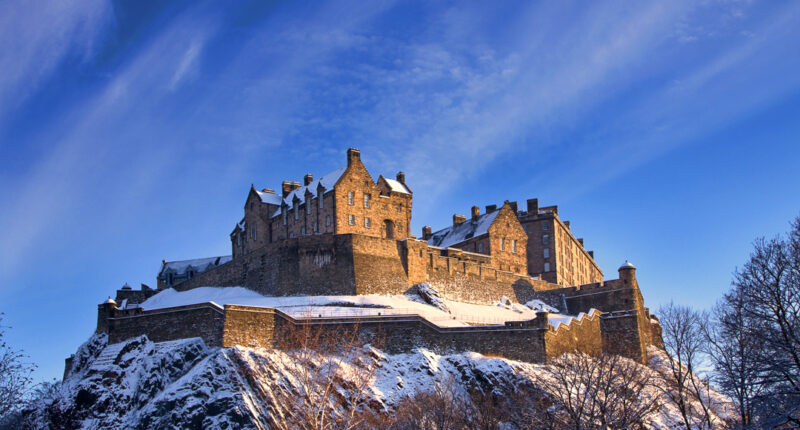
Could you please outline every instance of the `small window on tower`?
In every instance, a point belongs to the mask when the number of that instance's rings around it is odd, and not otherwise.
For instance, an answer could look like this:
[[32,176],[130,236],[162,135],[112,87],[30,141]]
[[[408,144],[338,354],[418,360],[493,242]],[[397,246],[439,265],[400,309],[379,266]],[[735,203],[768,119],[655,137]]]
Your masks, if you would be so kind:
[[546,234],[542,236],[542,243],[545,244],[549,244],[550,240],[549,239],[549,235]]
[[549,230],[549,225],[545,223],[543,224],[542,225],[542,230],[545,231]]
[[350,191],[352,192],[348,192],[348,205],[354,205],[354,192]]
[[351,225],[355,225],[355,219],[354,215],[350,214],[352,215],[348,215],[348,224]]
[[545,262],[544,265],[544,272],[549,272],[550,270],[550,264],[549,262]]
[[287,213],[285,208],[283,211],[282,218],[283,216],[283,224],[286,225],[287,223]]
[[550,252],[549,248],[545,248],[543,251],[543,257],[545,258],[549,258],[550,256]]
[[364,224],[365,228],[370,228],[371,225],[371,221],[369,217],[365,217],[364,220]]
[[500,238],[500,250],[503,251],[505,250],[505,238]]
[[364,208],[369,208],[370,206],[370,202],[371,196],[368,194],[364,194]]

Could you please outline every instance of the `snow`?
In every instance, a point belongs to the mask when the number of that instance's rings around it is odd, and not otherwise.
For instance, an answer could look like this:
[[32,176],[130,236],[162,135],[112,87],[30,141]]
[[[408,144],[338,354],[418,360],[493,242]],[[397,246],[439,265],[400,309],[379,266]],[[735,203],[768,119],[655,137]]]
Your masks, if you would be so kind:
[[384,178],[392,191],[395,192],[407,194],[411,194],[407,187],[400,182],[396,180],[385,178]]
[[161,274],[168,270],[170,270],[178,274],[183,274],[191,266],[197,273],[201,273],[211,268],[225,263],[231,260],[233,256],[225,256],[211,257],[187,260],[171,261],[164,263],[159,274]]
[[537,312],[542,311],[553,313],[557,313],[560,311],[553,307],[538,299],[533,300],[529,301],[524,305]]
[[[160,292],[139,305],[146,310],[160,309],[195,304],[211,302],[221,306],[228,304],[272,308],[278,309],[296,318],[364,317],[369,316],[404,315],[420,316],[441,327],[459,327],[475,325],[502,325],[508,321],[524,321],[536,318],[536,310],[528,306],[517,304],[480,305],[453,301],[441,298],[441,308],[427,303],[420,298],[409,295],[310,296],[266,296],[242,287],[201,287],[183,291],[177,291],[171,288]],[[561,325],[567,325],[584,317],[584,313],[574,316],[551,313],[548,320],[555,330]]]
[[433,233],[431,237],[428,241],[429,245],[445,248],[488,233],[489,228],[497,217],[499,210],[481,215],[477,220],[470,219],[462,223],[455,226],[451,226]]

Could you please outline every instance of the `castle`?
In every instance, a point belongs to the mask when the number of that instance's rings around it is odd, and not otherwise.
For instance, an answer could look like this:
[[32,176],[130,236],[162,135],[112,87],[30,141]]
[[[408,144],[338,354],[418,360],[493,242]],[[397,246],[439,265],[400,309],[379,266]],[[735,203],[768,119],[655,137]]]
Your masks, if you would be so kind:
[[[244,204],[244,215],[230,233],[232,255],[193,260],[162,262],[156,289],[123,287],[114,299],[98,306],[98,331],[108,333],[111,343],[144,334],[156,341],[199,336],[211,345],[276,347],[299,324],[331,328],[353,325],[366,336],[380,332],[389,351],[406,351],[420,345],[444,352],[468,350],[537,362],[571,351],[618,353],[645,362],[649,345],[661,346],[660,324],[644,305],[633,265],[627,263],[618,269],[619,278],[605,281],[592,252],[584,249],[583,239],[573,237],[569,221],[561,221],[557,206],[540,207],[537,199],[528,199],[525,211],[509,200],[501,206],[471,207],[470,217],[454,214],[451,225],[436,231],[425,225],[419,239],[410,232],[413,192],[401,171],[392,180],[381,175],[375,181],[361,161],[359,149],[347,149],[346,166],[318,178],[308,173],[301,183],[284,180],[280,192],[251,187]],[[148,298],[169,287],[181,292],[204,286],[231,287],[240,286],[267,296],[345,296],[414,294],[424,284],[445,299],[463,303],[491,305],[503,300],[524,304],[537,299],[564,314],[579,316],[566,325],[548,324],[548,312],[539,312],[533,320],[444,328],[420,315],[374,315],[355,317],[306,316],[301,319],[275,308],[209,303],[198,303],[166,309],[150,310],[138,306]]]

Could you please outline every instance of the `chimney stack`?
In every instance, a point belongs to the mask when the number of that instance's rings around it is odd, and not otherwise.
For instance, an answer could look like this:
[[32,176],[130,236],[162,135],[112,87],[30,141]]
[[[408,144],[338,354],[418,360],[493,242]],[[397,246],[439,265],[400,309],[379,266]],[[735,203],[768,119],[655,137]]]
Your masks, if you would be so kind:
[[539,210],[539,205],[538,198],[534,198],[532,199],[528,199],[527,202],[527,212],[530,214],[537,215]]
[[587,251],[591,258],[593,259],[594,257],[594,251],[592,250],[588,251]]
[[497,211],[497,205],[488,205],[484,207],[486,208],[485,209],[487,214],[495,211],[496,209]]
[[454,214],[453,217],[453,225],[454,227],[465,222],[466,221],[466,217],[463,215],[458,214]]
[[312,174],[308,173],[304,176],[304,185],[306,186],[313,182],[313,178]]
[[281,185],[282,187],[282,196],[285,198],[292,190],[292,185],[291,181],[283,181]]
[[425,240],[429,240],[432,235],[432,230],[430,226],[424,226],[422,229],[422,239]]
[[511,207],[512,211],[513,209],[514,214],[517,214],[518,210],[518,202],[514,201],[509,203]]
[[349,148],[347,151],[347,166],[349,167],[355,162],[360,160],[360,152],[358,149],[354,148]]
[[570,230],[570,221],[565,221],[563,222],[567,229]]
[[477,218],[480,216],[480,211],[478,206],[473,206],[471,209],[471,217],[473,221],[478,219]]
[[396,180],[402,184],[405,185],[405,173],[401,171],[402,172],[398,172],[396,176]]
[[584,245],[584,240],[583,238],[579,238],[577,239],[581,246],[583,247]]

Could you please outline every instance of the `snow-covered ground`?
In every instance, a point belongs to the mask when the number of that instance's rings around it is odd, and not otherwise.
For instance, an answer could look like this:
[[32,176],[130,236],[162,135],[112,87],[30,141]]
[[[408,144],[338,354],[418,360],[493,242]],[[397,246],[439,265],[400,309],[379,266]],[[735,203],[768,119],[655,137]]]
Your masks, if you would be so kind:
[[[419,315],[442,327],[503,324],[507,321],[520,321],[534,319],[538,310],[558,311],[537,300],[532,301],[525,305],[511,303],[506,299],[495,305],[481,305],[458,302],[442,299],[444,306],[433,306],[415,295],[368,295],[346,296],[264,296],[253,291],[242,287],[199,287],[187,291],[165,290],[153,296],[140,305],[146,310],[150,310],[208,302],[212,302],[222,306],[226,304],[276,308],[295,317],[332,317],[355,316],[400,315]],[[582,318],[584,314],[573,316],[550,313],[549,323],[556,329],[562,324],[567,325],[573,320]]]
[[[303,366],[298,357],[281,350],[237,347],[227,348],[209,348],[198,338],[159,343],[154,343],[142,337],[107,346],[107,335],[94,335],[76,353],[72,371],[52,398],[42,400],[30,416],[34,428],[84,428],[88,429],[167,428],[266,428],[276,402],[298,398],[292,394],[302,382],[298,372]],[[440,355],[421,348],[410,353],[391,355],[365,345],[361,356],[373,370],[366,377],[367,384],[363,396],[365,404],[377,411],[391,411],[402,399],[443,383],[454,383],[459,394],[470,390],[489,390],[533,384],[551,391],[555,386],[547,383],[547,365],[526,363],[472,353]],[[647,419],[645,428],[676,429],[683,426],[676,408],[664,399],[657,413]],[[335,398],[345,399],[364,375],[345,366],[335,379]],[[732,413],[724,404],[727,399],[714,393],[714,422]],[[315,363],[323,363],[335,356],[310,352]],[[287,386],[291,397],[283,398],[280,394]],[[651,387],[655,395],[661,395],[657,387]]]

